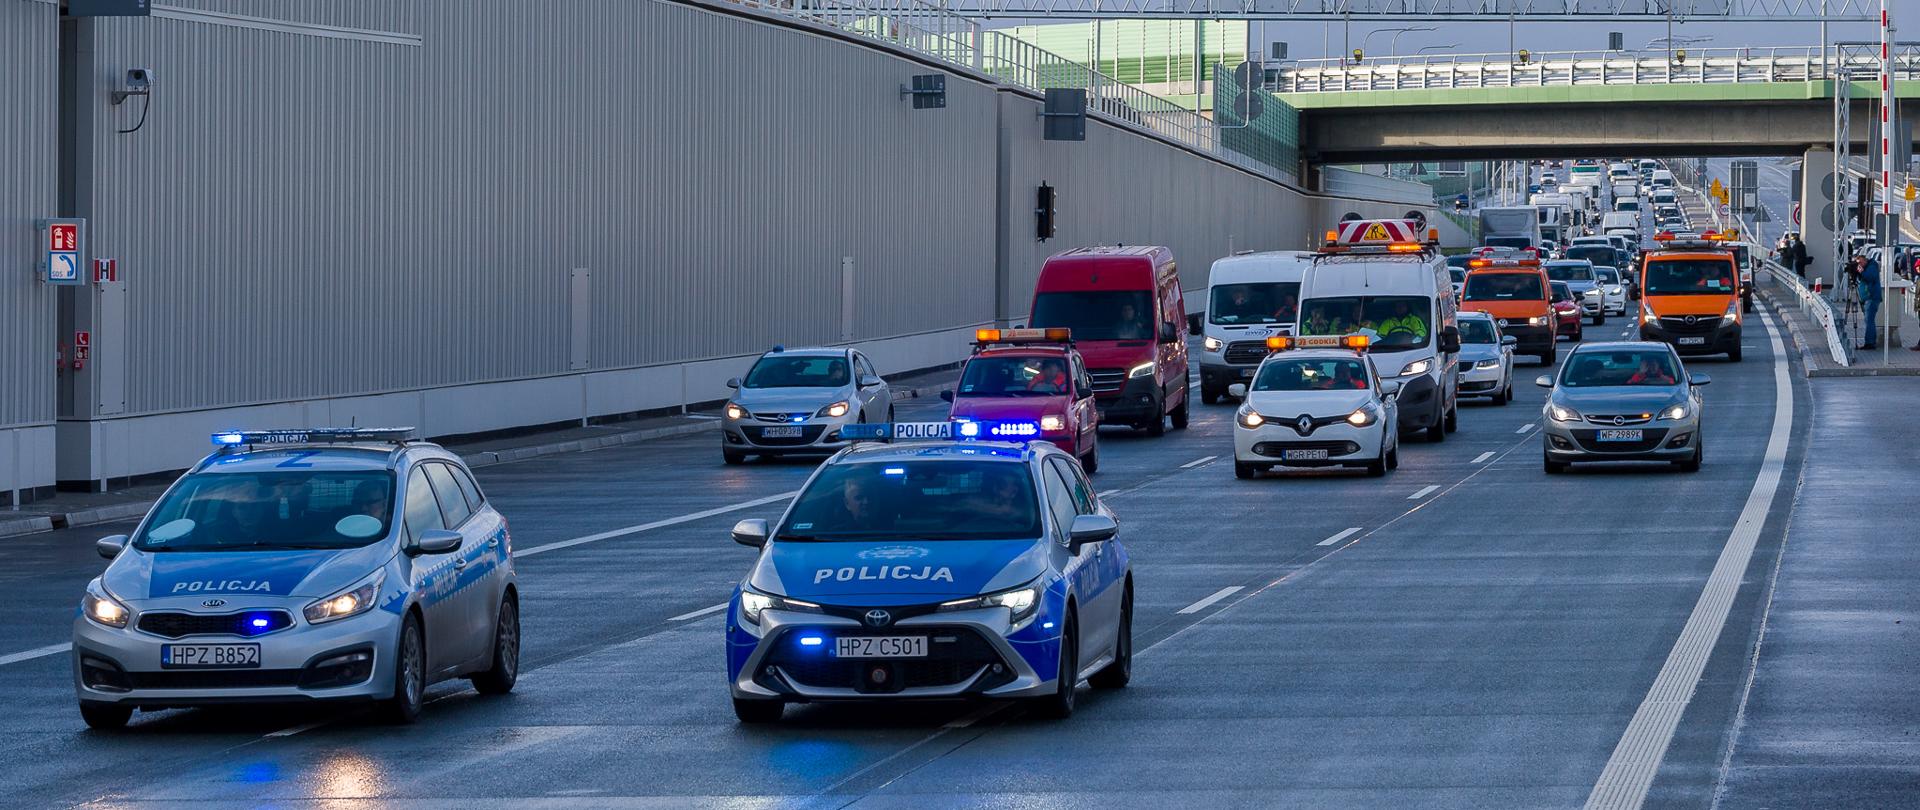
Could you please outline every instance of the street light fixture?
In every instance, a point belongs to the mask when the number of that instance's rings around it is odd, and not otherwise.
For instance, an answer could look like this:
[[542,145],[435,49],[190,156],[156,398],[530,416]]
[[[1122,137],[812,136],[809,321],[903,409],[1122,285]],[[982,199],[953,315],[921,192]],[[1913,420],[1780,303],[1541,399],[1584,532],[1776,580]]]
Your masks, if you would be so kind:
[[1413,27],[1383,28],[1370,31],[1363,37],[1362,44],[1359,48],[1355,49],[1356,52],[1364,52],[1372,36],[1383,33],[1397,34],[1393,41],[1397,42],[1397,35],[1403,33],[1414,31],[1432,31],[1438,29],[1431,26],[1415,26]]

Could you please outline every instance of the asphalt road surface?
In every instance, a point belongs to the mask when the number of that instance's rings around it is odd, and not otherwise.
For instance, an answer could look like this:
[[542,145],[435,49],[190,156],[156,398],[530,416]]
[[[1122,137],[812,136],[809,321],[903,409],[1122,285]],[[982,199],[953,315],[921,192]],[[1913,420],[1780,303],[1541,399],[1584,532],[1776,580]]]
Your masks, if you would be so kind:
[[[82,585],[103,567],[89,541],[129,526],[105,526],[0,540],[0,793],[8,806],[281,805],[468,807],[514,802],[567,806],[1106,806],[1501,807],[1708,806],[1721,786],[1802,457],[1810,409],[1772,329],[1752,320],[1745,338],[1746,361],[1692,360],[1688,370],[1709,372],[1705,469],[1688,475],[1658,464],[1579,467],[1567,475],[1543,475],[1537,424],[1544,392],[1530,382],[1548,369],[1522,364],[1513,405],[1463,404],[1460,430],[1438,445],[1409,440],[1399,470],[1382,479],[1315,472],[1236,481],[1231,470],[1231,405],[1199,406],[1190,429],[1159,438],[1104,432],[1098,487],[1119,516],[1137,573],[1136,666],[1130,689],[1086,694],[1074,718],[1051,723],[1001,703],[796,706],[777,726],[738,726],[726,700],[720,607],[752,558],[726,531],[740,517],[774,517],[812,467],[803,461],[723,466],[712,434],[481,468],[480,481],[512,523],[522,592],[524,670],[516,693],[483,699],[459,682],[437,686],[420,724],[385,727],[353,710],[316,708],[167,711],[140,714],[119,734],[86,731],[74,707],[65,643]],[[941,401],[902,403],[900,420],[940,417]],[[1630,323],[1615,317],[1587,339],[1615,339]],[[544,548],[628,527],[620,536]]]

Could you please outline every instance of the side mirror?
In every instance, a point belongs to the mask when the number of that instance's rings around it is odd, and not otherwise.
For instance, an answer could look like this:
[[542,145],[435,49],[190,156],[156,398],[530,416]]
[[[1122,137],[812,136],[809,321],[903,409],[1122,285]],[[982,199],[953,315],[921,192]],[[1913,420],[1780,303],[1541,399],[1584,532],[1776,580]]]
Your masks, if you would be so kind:
[[463,538],[459,532],[443,529],[426,530],[415,542],[412,551],[417,554],[441,554],[455,551],[461,546]]
[[1403,386],[1402,381],[1388,379],[1380,381],[1380,392],[1382,397],[1388,399],[1397,398]]
[[1240,383],[1232,383],[1227,388],[1227,393],[1236,398],[1244,398],[1247,393],[1247,385]]
[[734,377],[727,380],[725,386],[731,389],[737,389],[741,387],[743,381],[738,377]]
[[1076,516],[1071,524],[1070,545],[1076,549],[1080,546],[1089,543],[1106,541],[1117,535],[1118,527],[1114,519],[1102,514]]
[[1446,326],[1440,332],[1440,350],[1445,353],[1454,353],[1459,351],[1461,345],[1458,331],[1456,326]]
[[1551,377],[1546,375],[1543,375],[1536,378],[1535,383],[1538,386],[1544,388],[1553,388],[1553,381]]
[[1710,375],[1700,372],[1692,372],[1688,374],[1689,384],[1696,386],[1702,386],[1710,384],[1712,382]]
[[765,519],[745,519],[736,523],[731,532],[731,536],[734,541],[742,545],[758,548],[763,547],[767,539],[770,527]]
[[1501,345],[1504,347],[1512,347],[1517,345],[1517,337],[1510,335],[1503,335],[1501,339]]
[[867,388],[883,384],[882,378],[872,375],[862,375],[858,382],[860,388]]
[[939,396],[942,400],[950,403],[955,400],[955,394],[953,390],[941,390]]
[[1172,322],[1165,322],[1161,325],[1160,338],[1160,342],[1164,344],[1174,344],[1179,342],[1179,333],[1176,324]]
[[102,557],[109,560],[116,558],[126,545],[129,539],[128,535],[113,535],[97,539],[95,546],[97,553]]

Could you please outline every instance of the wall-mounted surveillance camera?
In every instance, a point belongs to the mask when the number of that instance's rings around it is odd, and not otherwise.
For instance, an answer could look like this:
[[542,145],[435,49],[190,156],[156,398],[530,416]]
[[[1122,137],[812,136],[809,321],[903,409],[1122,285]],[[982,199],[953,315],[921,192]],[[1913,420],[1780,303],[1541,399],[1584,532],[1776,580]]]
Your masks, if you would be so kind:
[[130,96],[149,96],[154,79],[154,70],[150,68],[131,68],[126,71],[123,89],[117,90],[112,93],[112,103],[116,105],[123,103]]

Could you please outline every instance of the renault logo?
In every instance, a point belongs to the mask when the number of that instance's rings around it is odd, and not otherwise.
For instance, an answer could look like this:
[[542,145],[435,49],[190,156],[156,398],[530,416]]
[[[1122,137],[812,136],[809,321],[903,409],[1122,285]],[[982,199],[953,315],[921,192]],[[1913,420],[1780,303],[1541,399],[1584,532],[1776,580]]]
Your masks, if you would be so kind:
[[880,609],[874,609],[864,613],[864,622],[871,627],[883,627],[888,625],[892,620],[892,616],[888,611]]
[[1296,431],[1302,435],[1308,435],[1312,430],[1313,424],[1310,416],[1305,414],[1301,414],[1296,421]]
[[203,607],[212,608],[216,608],[224,606],[228,603],[223,599],[214,598],[205,600],[201,603]]

